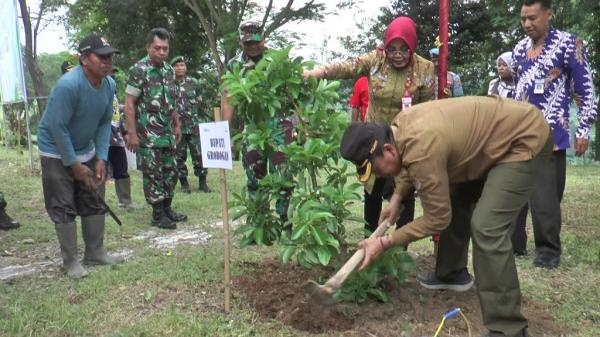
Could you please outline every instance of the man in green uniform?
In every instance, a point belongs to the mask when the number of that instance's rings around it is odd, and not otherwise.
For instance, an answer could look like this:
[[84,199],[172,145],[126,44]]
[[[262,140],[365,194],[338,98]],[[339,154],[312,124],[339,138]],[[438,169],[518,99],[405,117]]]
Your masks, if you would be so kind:
[[368,186],[375,176],[395,177],[396,187],[390,206],[382,211],[381,220],[396,220],[400,200],[415,187],[422,201],[423,215],[387,236],[360,241],[359,247],[365,249],[365,257],[360,271],[391,245],[404,245],[441,231],[435,272],[416,276],[421,285],[430,289],[467,290],[474,283],[466,268],[470,235],[473,243],[473,268],[485,326],[490,330],[488,336],[527,337],[527,321],[521,313],[521,294],[510,237],[511,223],[531,195],[538,170],[549,162],[553,142],[549,128],[540,110],[529,104],[496,97],[462,97],[457,99],[429,102],[417,105],[397,115],[390,126],[360,123],[352,124],[344,135],[341,146],[342,156],[356,164],[360,179]]
[[7,204],[5,200],[2,192],[0,192],[0,229],[3,230],[7,230],[19,228],[20,224],[9,216],[7,214],[5,209],[6,209]]
[[190,152],[194,169],[194,173],[199,179],[199,190],[208,193],[212,191],[207,184],[206,180],[207,174],[207,169],[203,168],[198,124],[210,121],[211,120],[203,109],[200,86],[198,80],[186,75],[187,71],[186,59],[182,56],[176,56],[171,60],[171,64],[174,68],[176,80],[176,87],[178,92],[177,107],[180,121],[182,136],[181,140],[177,145],[177,170],[183,194],[191,192],[187,177],[188,174],[186,164],[188,147]]
[[[248,144],[244,144],[242,149],[243,163],[248,180],[247,185],[248,191],[251,196],[259,189],[259,181],[269,174],[278,173],[287,177],[286,158],[283,152],[277,150],[270,154],[263,153],[256,149],[249,149]],[[231,60],[226,67],[231,71],[236,65],[247,71],[254,69],[255,65],[261,60],[265,49],[265,42],[260,22],[246,21],[239,26],[240,42],[242,52]],[[268,123],[270,128],[281,130],[274,141],[279,147],[292,141],[293,124],[285,115],[280,118],[274,118]],[[276,199],[276,211],[283,222],[287,222],[287,212],[292,189],[283,189]],[[222,95],[222,109],[223,117],[231,123],[235,109],[230,103],[226,91]],[[247,120],[243,122],[246,126],[254,121]],[[293,177],[288,177],[290,181]]]
[[127,145],[130,150],[137,153],[138,167],[143,172],[143,182],[144,194],[147,202],[152,205],[153,210],[151,224],[160,228],[175,229],[178,222],[187,220],[187,216],[174,212],[171,207],[177,178],[175,155],[175,147],[181,136],[178,113],[175,106],[177,97],[174,72],[172,67],[165,61],[169,54],[170,33],[163,28],[154,28],[148,34],[146,47],[148,54],[130,68],[126,91],[126,105],[125,110],[128,127],[128,136]]

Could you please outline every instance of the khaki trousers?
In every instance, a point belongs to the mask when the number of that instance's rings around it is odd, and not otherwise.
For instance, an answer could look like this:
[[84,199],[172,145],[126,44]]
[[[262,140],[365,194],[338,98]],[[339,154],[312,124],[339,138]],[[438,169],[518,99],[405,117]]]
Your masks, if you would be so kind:
[[523,329],[527,327],[527,321],[521,312],[521,294],[511,240],[511,224],[532,194],[536,175],[540,168],[549,163],[553,141],[550,136],[544,149],[530,161],[500,164],[493,167],[483,179],[451,186],[452,219],[448,228],[441,233],[438,256],[436,263],[436,275],[440,280],[449,279],[466,269],[469,237],[472,237],[473,249],[473,267],[478,296],[479,296],[484,324],[491,332],[508,337],[522,336]]

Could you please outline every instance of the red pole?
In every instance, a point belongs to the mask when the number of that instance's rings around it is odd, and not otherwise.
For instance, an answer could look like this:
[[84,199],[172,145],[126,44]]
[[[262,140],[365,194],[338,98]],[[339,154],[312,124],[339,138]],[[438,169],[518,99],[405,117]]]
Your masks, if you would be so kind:
[[439,36],[441,44],[439,48],[438,71],[438,98],[448,98],[444,91],[447,87],[448,56],[448,37],[449,15],[449,0],[439,0]]

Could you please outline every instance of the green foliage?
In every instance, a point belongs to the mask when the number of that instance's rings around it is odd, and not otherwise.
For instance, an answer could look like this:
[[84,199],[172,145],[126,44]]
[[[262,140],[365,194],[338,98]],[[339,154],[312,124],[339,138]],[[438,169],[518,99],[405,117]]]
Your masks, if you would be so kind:
[[386,251],[377,259],[370,264],[364,271],[357,273],[353,273],[339,290],[334,294],[336,299],[344,301],[362,302],[370,298],[383,302],[389,302],[389,297],[382,286],[382,281],[387,280],[402,283],[406,280],[406,274],[415,270],[415,264],[412,258],[400,247],[394,247]]
[[[347,116],[342,112],[336,111],[334,102],[338,99],[339,82],[311,79],[304,81],[302,75],[304,68],[313,66],[300,58],[290,59],[288,48],[281,51],[269,50],[252,71],[236,67],[223,77],[223,87],[227,90],[231,102],[245,122],[245,129],[238,138],[251,150],[256,149],[268,157],[276,151],[283,151],[287,158],[286,169],[288,174],[284,176],[278,172],[272,173],[260,181],[261,188],[250,197],[244,194],[237,194],[232,205],[236,210],[236,216],[246,215],[246,224],[237,230],[244,244],[253,240],[260,244],[270,245],[278,238],[283,245],[282,260],[286,263],[295,255],[299,264],[308,267],[320,264],[327,265],[340,251],[345,231],[343,221],[351,216],[348,206],[354,200],[361,200],[359,183],[347,184],[348,172],[347,164],[340,160],[339,145],[341,134],[347,123]],[[281,223],[270,207],[258,206],[254,204],[272,205],[271,198],[294,187],[288,211],[288,222]],[[282,118],[295,121],[295,140],[285,146],[276,140],[281,137],[281,128],[277,128],[274,122]],[[281,231],[287,225],[293,227],[292,231]],[[292,175],[293,182],[285,179]]]
[[[361,186],[354,178],[346,161],[340,160],[339,147],[342,131],[347,127],[347,117],[344,113],[336,111],[334,102],[338,99],[339,82],[311,79],[302,81],[303,68],[312,65],[299,58],[289,59],[289,48],[282,51],[269,51],[252,71],[236,67],[223,77],[223,86],[230,96],[230,101],[245,121],[245,129],[239,137],[250,149],[256,149],[268,155],[276,151],[283,151],[287,158],[286,168],[293,178],[293,185],[276,171],[260,181],[260,189],[251,195],[243,193],[233,195],[234,218],[246,215],[246,224],[239,227],[235,233],[241,237],[241,247],[253,241],[259,244],[270,245],[279,238],[282,247],[281,258],[285,264],[295,256],[298,264],[308,268],[318,265],[330,265],[340,253],[345,243],[345,230],[344,221],[356,219],[348,208],[352,203],[361,199]],[[387,295],[380,284],[388,276],[400,282],[405,281],[405,272],[414,268],[414,264],[409,256],[397,249],[391,249],[364,272],[355,274],[338,294],[341,300],[362,301],[369,297],[374,297],[382,301],[387,301]],[[295,140],[283,146],[276,141],[278,128],[274,128],[272,121],[281,118],[297,119]],[[294,186],[288,212],[289,221],[281,223],[270,206],[273,197]],[[291,230],[284,226],[291,225]]]

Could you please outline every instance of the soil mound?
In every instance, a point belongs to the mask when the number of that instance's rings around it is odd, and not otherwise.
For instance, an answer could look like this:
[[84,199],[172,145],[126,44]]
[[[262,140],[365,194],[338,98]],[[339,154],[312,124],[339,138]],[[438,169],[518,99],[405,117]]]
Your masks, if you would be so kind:
[[[299,330],[314,333],[335,333],[344,332],[343,336],[387,336],[391,333],[397,336],[431,336],[435,331],[444,313],[456,307],[460,308],[469,319],[474,337],[486,331],[481,320],[479,301],[474,289],[461,293],[449,291],[432,291],[420,287],[412,274],[405,284],[389,283],[384,286],[386,291],[391,295],[391,301],[387,303],[368,301],[361,303],[342,303],[326,308],[308,302],[302,289],[303,283],[310,279],[319,281],[333,274],[333,269],[317,268],[311,271],[292,264],[282,265],[278,260],[267,260],[257,263],[245,263],[240,266],[245,272],[233,280],[235,287],[261,317],[278,320]],[[529,321],[529,330],[532,335],[561,336],[564,332],[547,313],[548,306],[524,298],[522,311]],[[458,317],[445,322],[443,336],[467,336],[467,329],[462,319]],[[417,268],[421,270],[431,270],[434,263],[432,257],[422,257],[417,260]]]

